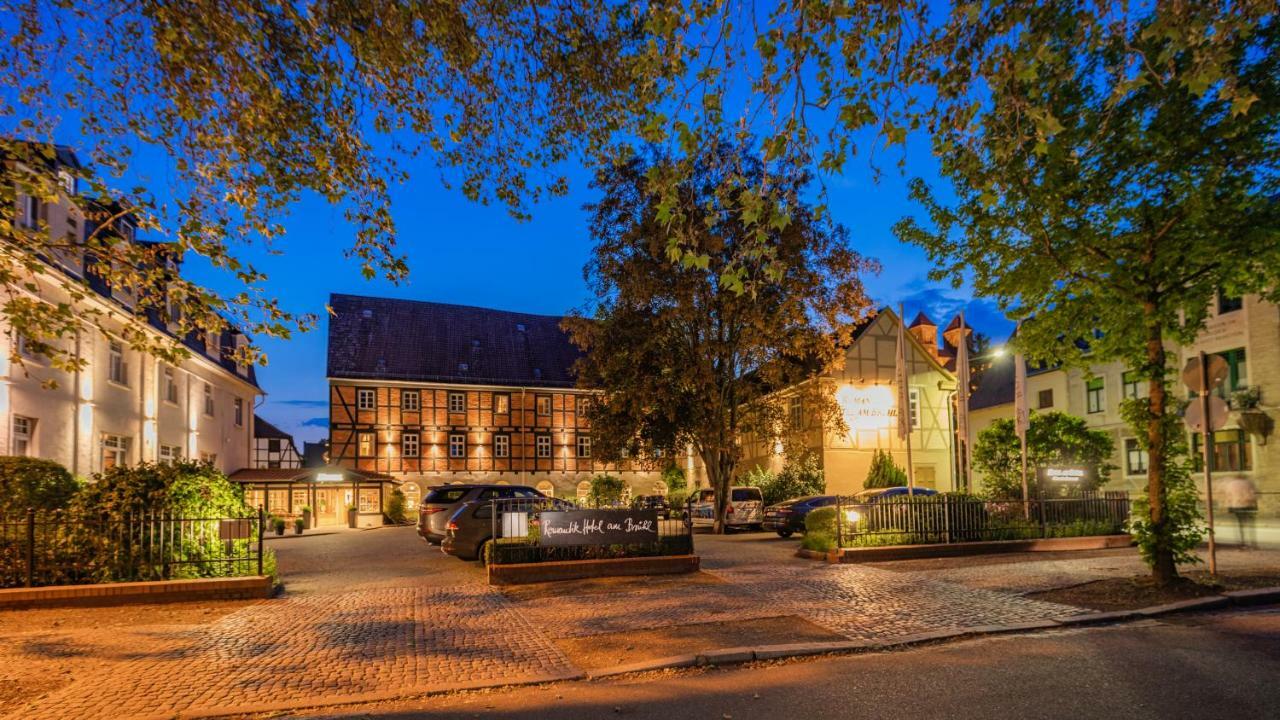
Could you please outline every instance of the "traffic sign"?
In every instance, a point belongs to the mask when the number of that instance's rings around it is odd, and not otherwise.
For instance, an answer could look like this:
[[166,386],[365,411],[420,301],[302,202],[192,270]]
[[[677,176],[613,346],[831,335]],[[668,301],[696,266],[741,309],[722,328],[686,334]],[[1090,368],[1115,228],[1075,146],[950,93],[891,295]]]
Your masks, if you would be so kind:
[[[1223,428],[1227,422],[1228,408],[1226,401],[1216,395],[1210,395],[1208,399],[1209,413],[1209,432],[1215,432]],[[1204,413],[1203,402],[1199,399],[1195,399],[1187,406],[1184,417],[1184,421],[1191,430],[1198,433],[1204,433],[1203,420]]]
[[[1229,376],[1229,367],[1226,361],[1222,356],[1216,354],[1206,355],[1207,361],[1206,373],[1208,377],[1208,383],[1209,389],[1213,389],[1222,383]],[[1194,393],[1200,393],[1204,391],[1201,380],[1201,363],[1199,357],[1191,357],[1187,362],[1182,371],[1182,379],[1186,387]]]

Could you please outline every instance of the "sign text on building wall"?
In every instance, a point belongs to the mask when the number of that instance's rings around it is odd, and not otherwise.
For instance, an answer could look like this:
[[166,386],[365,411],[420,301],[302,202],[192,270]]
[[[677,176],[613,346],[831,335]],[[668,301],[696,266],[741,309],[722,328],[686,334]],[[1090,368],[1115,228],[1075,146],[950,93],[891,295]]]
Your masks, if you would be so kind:
[[844,420],[851,433],[862,430],[875,431],[894,428],[896,422],[897,414],[896,402],[892,388],[886,384],[872,386],[843,386],[836,392],[836,399],[841,408]]

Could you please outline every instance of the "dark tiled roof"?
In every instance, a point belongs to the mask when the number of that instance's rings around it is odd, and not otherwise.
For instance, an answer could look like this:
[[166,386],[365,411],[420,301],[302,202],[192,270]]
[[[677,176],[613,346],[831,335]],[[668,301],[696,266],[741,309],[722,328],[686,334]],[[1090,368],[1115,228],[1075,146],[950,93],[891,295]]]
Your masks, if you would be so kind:
[[328,344],[328,377],[337,378],[403,380],[408,381],[548,387],[573,387],[573,365],[581,354],[560,325],[563,318],[449,304],[335,294],[331,295]]
[[255,414],[254,434],[255,438],[272,438],[285,439],[292,442],[292,436],[277,427],[268,421]]
[[915,318],[908,327],[912,328],[924,326],[936,327],[936,324],[922,311],[917,313]]
[[[970,410],[984,409],[1014,402],[1015,388],[1015,355],[1007,354],[997,358],[979,376],[977,385],[969,399]],[[1027,363],[1027,377],[1053,371],[1056,367],[1041,367]]]

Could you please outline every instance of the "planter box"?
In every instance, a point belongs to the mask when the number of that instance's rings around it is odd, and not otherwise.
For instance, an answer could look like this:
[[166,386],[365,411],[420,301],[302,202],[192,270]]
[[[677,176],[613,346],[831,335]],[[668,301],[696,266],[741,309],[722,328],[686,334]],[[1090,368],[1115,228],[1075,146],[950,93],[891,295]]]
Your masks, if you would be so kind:
[[1129,547],[1134,543],[1130,535],[1115,535],[1017,540],[968,542],[945,544],[902,545],[861,548],[845,548],[826,554],[826,560],[830,562],[851,563],[946,557],[1017,552],[1080,551]]
[[488,570],[488,581],[490,585],[508,585],[601,577],[676,574],[696,572],[700,566],[700,558],[695,555],[646,557],[565,561],[502,565],[489,565]]
[[141,604],[182,601],[224,599],[250,599],[270,597],[273,591],[271,578],[266,576],[250,576],[245,577],[111,583],[0,589],[0,608],[12,608]]

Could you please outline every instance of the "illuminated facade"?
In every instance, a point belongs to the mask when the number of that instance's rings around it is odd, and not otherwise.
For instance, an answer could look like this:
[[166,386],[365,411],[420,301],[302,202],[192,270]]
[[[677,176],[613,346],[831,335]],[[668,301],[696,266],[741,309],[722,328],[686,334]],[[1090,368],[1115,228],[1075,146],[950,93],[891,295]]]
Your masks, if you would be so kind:
[[639,463],[604,464],[593,457],[587,410],[594,396],[573,386],[572,366],[579,353],[560,326],[561,318],[436,303],[333,295],[329,332],[330,462],[338,466],[393,476],[414,506],[431,486],[462,482],[525,484],[564,498],[586,495],[592,475],[605,472],[622,477],[633,495],[665,493],[658,474]]
[[[1219,298],[1212,308],[1204,330],[1192,345],[1170,348],[1170,364],[1178,369],[1201,351],[1222,355],[1228,364],[1228,375],[1218,392],[1229,401],[1238,390],[1254,389],[1258,400],[1256,408],[1244,408],[1237,397],[1225,427],[1215,434],[1213,452],[1215,472],[1250,478],[1259,487],[1262,509],[1280,512],[1280,449],[1263,434],[1250,432],[1243,417],[1247,413],[1274,419],[1280,415],[1280,307],[1252,295],[1240,298]],[[1110,433],[1116,448],[1110,489],[1136,491],[1146,485],[1147,455],[1138,446],[1134,433],[1121,418],[1120,405],[1126,397],[1141,397],[1147,394],[1147,387],[1118,362],[1093,366],[1091,376],[1078,369],[1028,368],[1027,403],[1032,412],[1056,410],[1083,418],[1089,426]],[[971,402],[971,435],[975,443],[978,434],[998,418],[1012,418],[1014,385],[1012,357],[1003,357],[982,376]],[[1185,398],[1188,394],[1175,377],[1174,397]]]
[[252,467],[268,469],[297,469],[303,466],[302,455],[298,452],[292,436],[255,414],[254,425],[254,443]]
[[[843,368],[821,379],[831,387],[844,418],[847,433],[812,426],[798,397],[796,407],[789,408],[791,425],[807,450],[817,453],[823,466],[828,492],[845,494],[861,490],[875,450],[886,450],[901,468],[908,468],[907,447],[897,434],[898,401],[895,385],[898,315],[887,307],[858,328],[846,352]],[[937,327],[921,313],[908,331],[907,364],[912,423],[910,463],[918,486],[944,490],[956,489],[955,477],[953,408],[956,379],[948,367],[955,350],[947,345],[938,346]],[[754,439],[743,444],[746,458],[740,465],[742,473],[756,466],[778,471],[784,463],[779,439]]]
[[[81,304],[103,312],[102,330],[54,341],[86,365],[73,373],[54,369],[9,328],[6,318],[0,317],[0,413],[6,426],[0,434],[0,455],[24,455],[54,460],[84,478],[115,465],[188,458],[208,460],[226,473],[249,465],[255,400],[261,393],[252,367],[235,363],[231,354],[248,339],[233,330],[207,340],[192,336],[183,340],[191,356],[174,366],[131,348],[119,336],[126,323],[143,323],[158,339],[169,334],[163,322],[134,315],[134,297],[105,286],[86,267],[84,255],[73,242],[54,253],[45,272],[32,275],[19,265],[12,268],[21,275],[8,288],[51,304],[72,302],[62,283],[69,278],[85,292]],[[65,200],[51,204],[18,193],[17,222],[78,242],[95,229],[95,214],[80,207],[72,173],[78,166],[69,151],[58,150],[58,162],[66,165]],[[137,242],[126,220],[117,220],[116,229],[125,242]]]

